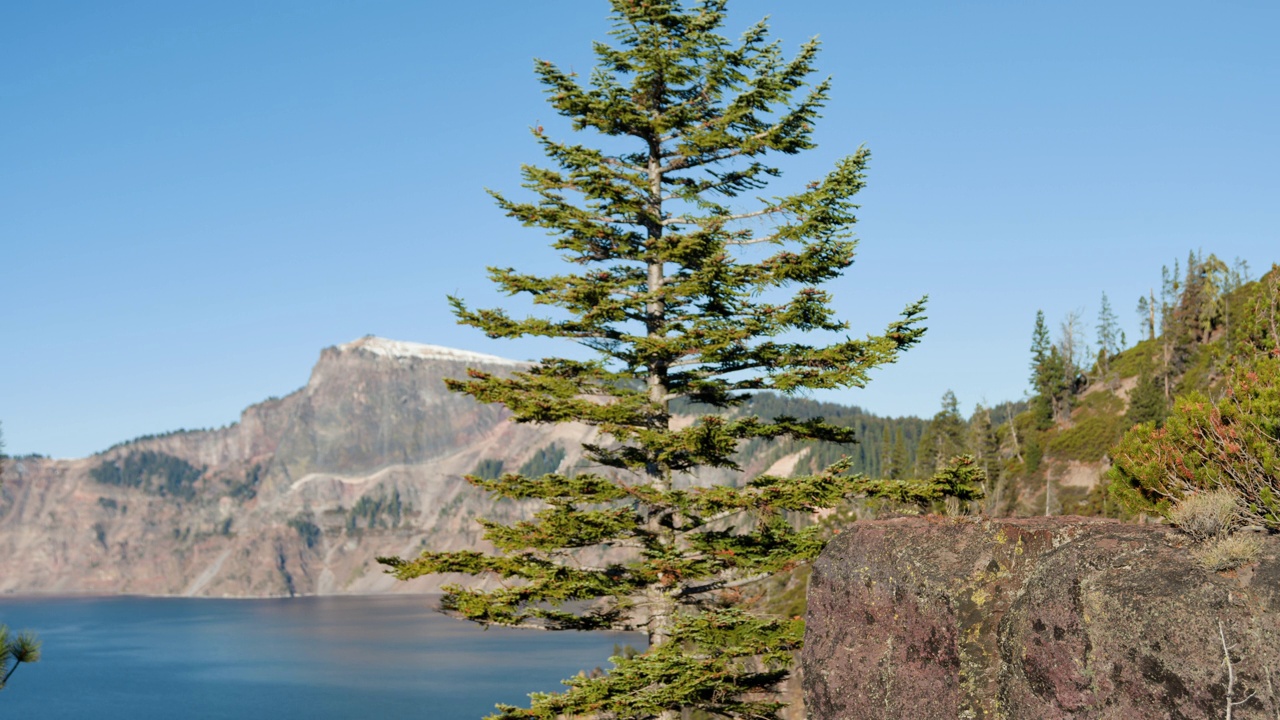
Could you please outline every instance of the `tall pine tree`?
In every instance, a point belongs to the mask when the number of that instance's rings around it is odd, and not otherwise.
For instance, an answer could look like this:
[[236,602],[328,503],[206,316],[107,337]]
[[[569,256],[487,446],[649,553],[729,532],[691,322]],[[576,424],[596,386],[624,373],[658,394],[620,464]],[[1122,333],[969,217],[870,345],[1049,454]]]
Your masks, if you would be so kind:
[[1031,373],[1031,381],[1034,392],[1031,405],[1038,429],[1046,429],[1052,425],[1059,413],[1060,399],[1065,390],[1065,367],[1057,348],[1052,342],[1042,311],[1038,309],[1033,330]]
[[[538,276],[499,266],[489,271],[500,290],[557,309],[547,317],[517,317],[502,309],[473,309],[451,297],[458,320],[496,338],[539,336],[573,339],[599,354],[591,361],[549,358],[508,378],[477,371],[449,386],[482,402],[504,404],[517,422],[589,424],[602,438],[584,449],[597,470],[467,480],[500,498],[541,501],[543,509],[526,522],[482,524],[495,551],[426,552],[416,559],[380,558],[400,579],[447,571],[501,577],[498,589],[448,586],[443,609],[484,624],[584,630],[625,629],[646,632],[649,648],[601,676],[572,678],[565,693],[534,693],[530,709],[503,705],[493,718],[675,718],[688,707],[731,718],[773,718],[780,706],[767,692],[781,680],[803,633],[799,620],[755,616],[736,604],[737,588],[814,558],[825,542],[817,527],[796,528],[787,517],[831,507],[852,494],[886,492],[901,499],[915,492],[901,482],[890,487],[847,473],[843,461],[807,477],[759,477],[735,486],[698,487],[689,480],[699,467],[735,468],[734,451],[744,441],[760,438],[853,442],[853,432],[821,419],[763,418],[736,411],[754,391],[862,387],[871,368],[892,362],[922,335],[923,301],[912,303],[883,333],[850,339],[820,285],[839,277],[853,261],[854,195],[862,188],[869,153],[861,148],[795,195],[748,200],[780,173],[767,159],[813,149],[812,127],[828,95],[828,81],[809,83],[819,45],[811,40],[786,60],[761,21],[734,44],[716,32],[725,20],[725,0],[705,0],[688,9],[675,0],[612,0],[615,45],[595,44],[598,65],[586,83],[548,61],[536,61],[535,70],[555,111],[571,120],[573,129],[608,136],[607,150],[553,138],[538,127],[533,133],[550,163],[522,169],[528,201],[494,194],[500,208],[523,225],[545,229],[571,268],[563,275]],[[975,495],[965,473],[953,473],[920,492]],[[671,403],[681,398],[711,409],[690,424],[672,417]],[[583,550],[603,548],[608,561],[583,565]]]

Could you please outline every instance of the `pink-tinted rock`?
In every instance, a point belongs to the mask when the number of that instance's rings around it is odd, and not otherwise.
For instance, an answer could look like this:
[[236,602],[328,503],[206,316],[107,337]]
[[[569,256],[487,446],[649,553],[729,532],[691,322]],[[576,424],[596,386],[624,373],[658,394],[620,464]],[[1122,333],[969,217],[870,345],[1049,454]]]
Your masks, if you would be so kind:
[[1230,573],[1207,572],[1193,558],[1186,538],[1167,527],[1078,518],[1048,518],[1000,520],[915,518],[855,523],[834,540],[816,563],[810,587],[803,665],[806,703],[815,720],[999,718],[1035,720],[1059,718],[1225,718],[1228,675],[1218,628],[1224,627],[1236,678],[1233,691],[1235,719],[1280,717],[1280,537],[1265,537],[1260,562]]

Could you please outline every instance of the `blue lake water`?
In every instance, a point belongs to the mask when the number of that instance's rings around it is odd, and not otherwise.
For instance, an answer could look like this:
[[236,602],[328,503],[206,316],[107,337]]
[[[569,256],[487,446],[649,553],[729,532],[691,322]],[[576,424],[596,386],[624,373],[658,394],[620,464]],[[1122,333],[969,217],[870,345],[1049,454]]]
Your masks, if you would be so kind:
[[352,718],[458,720],[479,718],[492,711],[495,702],[525,704],[528,692],[562,690],[559,680],[606,663],[615,644],[643,645],[642,635],[546,632],[480,628],[433,612],[434,598],[396,596],[238,600],[123,598],[93,599],[0,599],[0,623],[37,632],[44,644],[40,663],[20,666],[0,696],[0,716],[58,720],[261,719],[268,720],[332,720]]

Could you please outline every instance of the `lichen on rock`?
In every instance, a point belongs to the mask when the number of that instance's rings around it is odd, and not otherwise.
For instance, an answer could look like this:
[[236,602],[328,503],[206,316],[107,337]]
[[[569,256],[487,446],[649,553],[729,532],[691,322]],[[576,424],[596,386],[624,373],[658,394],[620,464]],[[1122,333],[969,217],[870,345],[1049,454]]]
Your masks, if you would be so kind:
[[1186,537],[1166,527],[1081,518],[981,519],[912,518],[858,523],[836,537],[816,564],[811,581],[803,664],[807,705],[813,719],[966,718],[1223,718],[1227,678],[1217,623],[1222,623],[1231,648],[1237,701],[1254,696],[1233,709],[1233,718],[1275,718],[1280,700],[1280,537],[1264,537],[1258,562],[1230,573],[1211,573],[1195,560]]

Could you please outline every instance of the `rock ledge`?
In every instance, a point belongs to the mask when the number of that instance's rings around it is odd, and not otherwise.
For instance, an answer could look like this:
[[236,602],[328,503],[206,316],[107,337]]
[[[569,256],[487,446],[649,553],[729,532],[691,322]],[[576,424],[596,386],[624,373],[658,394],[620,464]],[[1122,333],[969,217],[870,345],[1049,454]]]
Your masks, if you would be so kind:
[[1210,573],[1194,562],[1186,537],[1166,527],[1081,518],[949,519],[930,517],[856,523],[835,539],[816,562],[810,588],[803,666],[806,703],[813,718],[823,720],[874,718],[1044,718],[1222,718],[1227,704],[1227,672],[1218,624],[1223,626],[1236,678],[1233,691],[1235,719],[1280,717],[1280,537],[1266,537],[1260,562],[1230,573]]

